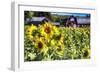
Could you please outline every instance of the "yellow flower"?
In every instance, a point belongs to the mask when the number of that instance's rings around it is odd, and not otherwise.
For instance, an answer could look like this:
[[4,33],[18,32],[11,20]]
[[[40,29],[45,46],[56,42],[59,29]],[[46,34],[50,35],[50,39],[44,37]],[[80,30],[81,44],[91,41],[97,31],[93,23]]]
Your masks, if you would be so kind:
[[29,39],[32,39],[33,38],[33,34],[34,34],[36,33],[32,33],[37,30],[37,27],[36,26],[32,24],[32,25],[27,27],[25,31],[25,33]]
[[84,50],[83,48],[83,58],[90,58],[90,49],[89,48],[85,48]]
[[44,42],[45,42],[44,38],[41,37],[35,40],[37,41],[34,43],[35,47],[39,53],[41,53],[46,54],[48,50],[48,48]]
[[54,24],[45,22],[45,24],[41,26],[40,27],[40,31],[41,35],[45,37],[46,39],[51,38],[53,34],[54,34],[53,25]]
[[27,27],[26,30],[26,32],[24,33],[31,35],[33,31],[37,29],[37,27],[36,26],[32,24],[32,25]]

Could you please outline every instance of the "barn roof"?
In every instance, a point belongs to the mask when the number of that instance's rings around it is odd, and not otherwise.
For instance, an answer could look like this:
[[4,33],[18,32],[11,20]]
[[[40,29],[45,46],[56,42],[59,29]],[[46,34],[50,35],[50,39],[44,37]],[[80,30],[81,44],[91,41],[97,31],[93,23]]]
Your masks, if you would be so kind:
[[90,18],[79,18],[77,19],[78,23],[79,24],[90,24]]
[[29,18],[26,19],[25,24],[32,22],[40,23],[41,22],[44,20],[50,21],[49,20],[49,19],[45,17],[32,17],[31,19]]
[[44,17],[31,17],[33,18],[29,21],[41,21],[48,18]]

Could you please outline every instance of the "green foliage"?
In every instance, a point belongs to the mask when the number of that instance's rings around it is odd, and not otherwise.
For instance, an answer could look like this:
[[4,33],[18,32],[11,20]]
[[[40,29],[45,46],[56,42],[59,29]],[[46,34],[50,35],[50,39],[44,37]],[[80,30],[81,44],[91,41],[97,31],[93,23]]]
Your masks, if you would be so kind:
[[[53,32],[48,36],[45,32],[41,31],[40,31],[37,30],[43,29],[43,30],[47,27],[43,26],[41,27],[29,26],[32,28],[28,29],[29,30],[33,30],[33,27],[34,29],[35,30],[31,32],[33,33],[35,31],[38,31],[38,32],[35,33],[37,35],[33,35],[29,34],[31,36],[31,40],[28,36],[27,38],[28,34],[28,32],[26,35],[25,33],[24,42],[24,60],[27,61],[40,61],[55,60],[61,60],[76,59],[89,59],[90,57],[90,28],[88,27],[83,28],[79,27],[74,28],[70,27],[56,27],[55,25],[55,28],[57,30],[50,30],[50,29],[48,30]],[[39,47],[36,47],[36,46],[38,42],[39,40]],[[52,24],[48,23],[46,23],[49,25],[46,25],[48,28],[49,26],[47,26]],[[25,26],[25,30],[27,30],[26,26],[27,27],[30,27],[26,25]],[[53,26],[50,26],[50,27],[54,28]],[[41,37],[41,34],[45,34],[43,35]]]
[[[65,44],[65,48],[66,52],[65,50],[66,54],[65,52],[65,57],[63,58],[68,59],[81,59],[90,58],[90,28],[65,28],[64,30],[65,38],[64,42]],[[83,55],[85,54],[86,51],[87,53],[87,55]]]

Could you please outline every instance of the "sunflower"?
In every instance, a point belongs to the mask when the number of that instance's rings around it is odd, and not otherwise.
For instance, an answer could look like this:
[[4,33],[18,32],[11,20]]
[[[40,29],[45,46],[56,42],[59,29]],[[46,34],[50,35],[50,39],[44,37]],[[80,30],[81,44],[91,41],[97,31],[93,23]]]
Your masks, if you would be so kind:
[[34,44],[35,47],[38,52],[41,53],[46,54],[48,50],[48,47],[46,46],[44,38],[40,37],[37,39],[36,38],[36,42]]
[[90,58],[90,49],[88,47],[87,49],[83,49],[83,58]]
[[25,33],[29,39],[32,39],[35,34],[36,34],[37,28],[36,26],[32,24],[32,25],[27,27],[25,31]]
[[45,22],[45,24],[40,26],[40,30],[41,36],[43,36],[47,39],[48,39],[52,38],[53,34],[54,34],[53,25],[52,23],[48,22],[49,23]]

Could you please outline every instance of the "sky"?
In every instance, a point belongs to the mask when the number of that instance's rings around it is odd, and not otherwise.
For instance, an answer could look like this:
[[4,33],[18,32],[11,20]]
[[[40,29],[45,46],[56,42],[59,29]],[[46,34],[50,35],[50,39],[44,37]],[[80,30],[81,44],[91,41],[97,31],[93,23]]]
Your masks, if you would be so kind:
[[53,12],[50,14],[56,15],[69,16],[73,15],[74,16],[79,16],[84,17],[88,15],[89,15],[91,14],[81,13],[71,13],[59,12]]

